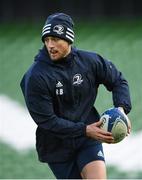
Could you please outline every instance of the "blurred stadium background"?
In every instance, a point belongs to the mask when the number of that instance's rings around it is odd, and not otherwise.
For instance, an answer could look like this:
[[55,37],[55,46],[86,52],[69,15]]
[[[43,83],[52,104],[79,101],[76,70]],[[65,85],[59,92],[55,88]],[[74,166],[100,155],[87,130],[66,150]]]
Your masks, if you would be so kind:
[[[1,0],[0,3],[0,179],[44,179],[55,178],[46,164],[42,164],[38,161],[34,145],[35,141],[34,135],[36,126],[31,119],[26,109],[19,85],[22,76],[27,69],[32,63],[35,55],[42,46],[41,37],[41,30],[47,16],[50,14],[58,11],[66,13],[72,16],[75,22],[75,33],[76,37],[74,45],[78,48],[95,51],[111,61],[122,71],[129,82],[131,93],[133,109],[129,116],[132,122],[132,134],[121,143],[114,145],[104,145],[106,157],[108,176],[111,179],[142,179],[142,122],[141,118],[142,104],[142,82],[141,78],[142,58],[142,1],[136,0],[87,0],[89,1],[74,0],[70,1],[60,0],[51,1],[45,0],[35,1]],[[96,104],[100,113],[112,106],[111,95],[101,86]]]

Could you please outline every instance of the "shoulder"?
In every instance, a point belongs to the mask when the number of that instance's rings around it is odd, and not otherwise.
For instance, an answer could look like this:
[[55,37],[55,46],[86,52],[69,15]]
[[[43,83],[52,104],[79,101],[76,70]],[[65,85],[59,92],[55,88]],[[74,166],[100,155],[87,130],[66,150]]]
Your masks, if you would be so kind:
[[78,55],[82,57],[82,58],[85,57],[83,58],[88,58],[89,60],[89,58],[93,59],[91,58],[95,59],[98,54],[95,52],[88,51],[79,49],[76,50],[78,51],[76,51]]
[[93,65],[97,64],[96,65],[101,63],[101,64],[105,62],[106,61],[108,61],[106,59],[101,56],[101,55],[96,52],[87,51],[83,50],[77,49],[77,51],[76,51],[78,56],[80,60],[85,61],[83,62]]
[[44,83],[45,85],[47,80],[48,82],[48,78],[43,69],[41,66],[41,63],[37,62],[34,62],[29,68],[25,74],[24,75],[22,79],[23,84],[30,86],[37,86],[35,87],[39,86],[39,87],[44,85]]
[[50,75],[52,74],[51,71],[52,71],[49,63],[45,62],[48,61],[46,57],[45,59],[45,57],[38,54],[35,58],[33,63],[26,72],[25,75],[25,77],[29,80],[35,81],[38,82],[38,80],[43,81],[45,79],[47,79],[53,76]]
[[53,78],[52,79],[51,71],[49,67],[49,65],[46,61],[45,57],[41,55],[41,52],[39,52],[38,56],[37,54],[33,63],[25,73],[23,76],[23,77],[21,81],[21,86],[24,87],[31,86],[36,87],[34,86],[38,87],[41,87],[46,86],[51,83]]
[[109,60],[108,60],[101,55],[95,52],[86,51],[82,50],[77,50],[77,53],[80,60],[81,62],[82,60],[83,64],[85,64],[86,67],[89,67],[93,69],[93,72],[97,72],[99,73],[104,71],[106,71],[104,72],[109,71],[113,69],[116,69],[115,65]]

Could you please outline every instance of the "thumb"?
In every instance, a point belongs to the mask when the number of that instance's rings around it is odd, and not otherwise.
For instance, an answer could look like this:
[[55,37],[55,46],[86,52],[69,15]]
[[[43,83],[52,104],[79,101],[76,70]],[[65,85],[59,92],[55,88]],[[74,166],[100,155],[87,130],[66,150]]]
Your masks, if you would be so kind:
[[101,120],[98,121],[94,124],[98,127],[100,127],[101,126],[103,121]]

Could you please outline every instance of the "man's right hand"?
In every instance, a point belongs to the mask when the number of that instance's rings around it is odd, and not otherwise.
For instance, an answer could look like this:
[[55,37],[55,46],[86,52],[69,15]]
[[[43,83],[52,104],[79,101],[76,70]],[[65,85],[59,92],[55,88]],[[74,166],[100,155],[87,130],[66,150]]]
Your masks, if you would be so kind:
[[108,132],[105,131],[100,128],[100,127],[102,123],[102,122],[100,119],[99,121],[89,125],[87,125],[86,130],[86,134],[87,136],[102,142],[107,143],[113,143],[114,141],[114,137],[113,139],[112,133]]

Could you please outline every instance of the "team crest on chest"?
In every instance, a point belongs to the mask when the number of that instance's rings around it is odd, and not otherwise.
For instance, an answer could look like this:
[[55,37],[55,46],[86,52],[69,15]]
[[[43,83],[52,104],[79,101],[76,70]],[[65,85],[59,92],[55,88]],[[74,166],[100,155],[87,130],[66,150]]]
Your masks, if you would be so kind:
[[83,81],[81,74],[75,74],[73,78],[73,85],[78,85],[82,83]]

